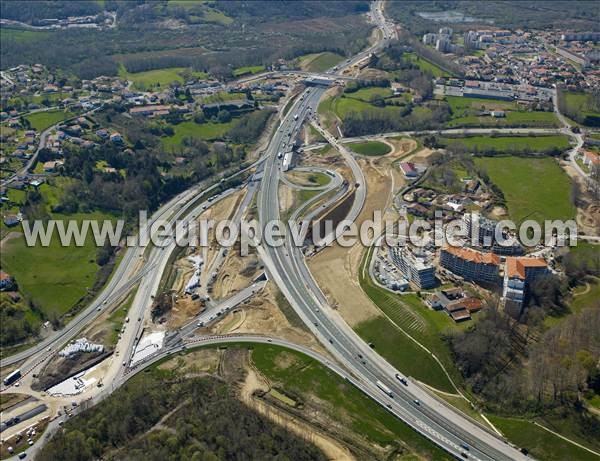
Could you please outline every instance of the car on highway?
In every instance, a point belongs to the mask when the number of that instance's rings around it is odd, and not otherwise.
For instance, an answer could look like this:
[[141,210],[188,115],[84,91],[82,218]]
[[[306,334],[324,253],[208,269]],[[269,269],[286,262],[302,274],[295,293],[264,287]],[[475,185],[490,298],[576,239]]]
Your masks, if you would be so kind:
[[403,377],[399,374],[395,374],[396,379],[402,383],[403,385],[408,386],[408,382],[405,377]]
[[420,406],[421,403],[419,399],[414,399],[413,401],[415,405]]

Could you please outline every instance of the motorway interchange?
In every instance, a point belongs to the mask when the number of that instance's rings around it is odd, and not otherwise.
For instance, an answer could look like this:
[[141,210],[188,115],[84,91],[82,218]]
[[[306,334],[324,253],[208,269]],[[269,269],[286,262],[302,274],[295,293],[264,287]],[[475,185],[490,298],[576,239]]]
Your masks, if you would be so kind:
[[[134,286],[139,285],[128,315],[132,319],[117,345],[121,360],[115,360],[106,374],[103,388],[93,390],[85,405],[75,408],[74,413],[100,401],[142,369],[171,354],[199,345],[233,342],[266,342],[296,349],[311,356],[354,385],[421,434],[457,458],[480,460],[523,460],[529,458],[492,432],[450,407],[441,403],[389,364],[364,342],[330,306],[308,269],[302,251],[287,237],[281,247],[258,245],[258,253],[264,264],[267,278],[275,283],[303,321],[336,361],[332,361],[306,348],[274,338],[254,335],[223,337],[194,337],[196,329],[213,321],[250,297],[264,286],[266,279],[257,280],[249,287],[222,301],[210,304],[207,310],[180,329],[167,335],[163,347],[154,354],[134,364],[130,362],[143,330],[143,321],[158,290],[163,272],[176,245],[172,238],[165,248],[129,248],[110,281],[100,295],[64,329],[51,335],[35,347],[5,359],[0,363],[3,367],[19,363],[24,376],[21,381],[25,387],[30,381],[30,375],[45,362],[64,344],[116,302],[121,300]],[[249,179],[245,196],[233,219],[240,220],[255,196],[261,224],[280,218],[278,189],[283,176],[281,152],[285,152],[285,144],[296,138],[307,119],[343,157],[354,177],[350,185],[344,184],[334,171],[331,184],[311,200],[311,204],[332,190],[338,191],[324,206],[330,205],[354,188],[355,200],[346,219],[356,220],[366,200],[367,186],[361,169],[351,153],[332,135],[321,128],[316,118],[316,108],[325,91],[322,87],[307,88],[300,94],[275,131],[266,150],[259,161],[234,176],[255,168],[261,177],[260,182]],[[156,212],[142,232],[148,233],[152,222],[158,218],[173,221],[177,219],[194,220],[208,207],[235,192],[237,188],[227,190],[216,196],[209,196],[220,184],[207,187],[203,184],[179,195]],[[327,73],[333,77],[385,45],[395,34],[394,27],[384,18],[382,1],[372,3],[371,16],[381,31],[381,38],[376,44]],[[46,437],[30,448],[29,453],[35,452],[52,432],[58,428],[63,416],[49,423]],[[216,271],[225,255],[222,251],[213,267]],[[334,235],[324,238],[323,244],[333,240]],[[291,217],[296,218],[301,214],[299,208]]]

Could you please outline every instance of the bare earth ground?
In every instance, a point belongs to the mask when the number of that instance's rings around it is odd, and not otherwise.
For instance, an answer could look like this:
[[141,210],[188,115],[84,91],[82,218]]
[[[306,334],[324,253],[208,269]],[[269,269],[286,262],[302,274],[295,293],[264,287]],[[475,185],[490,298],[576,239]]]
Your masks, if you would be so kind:
[[263,400],[254,396],[255,392],[267,392],[271,389],[269,383],[256,371],[252,368],[248,368],[248,372],[240,393],[241,400],[248,406],[277,424],[283,427],[317,446],[325,455],[329,460],[352,460],[356,458],[341,444],[331,437],[321,432],[316,430],[310,425],[286,413],[267,403]]
[[[200,216],[199,219],[207,219],[214,220],[215,224],[222,220],[226,220],[232,218],[246,191],[240,191],[233,194],[217,203]],[[215,229],[213,228],[208,234],[209,248],[200,248],[200,254],[204,261],[204,266],[201,275],[201,286],[204,287],[207,285],[209,275],[207,268],[210,268],[212,263],[217,255],[220,248],[218,243],[215,238]]]
[[[578,203],[576,219],[577,225],[580,231],[587,235],[599,235],[600,223],[600,206],[591,202],[591,200],[586,196],[584,197],[579,197],[581,204]],[[579,175],[569,163],[561,161],[560,164],[573,181],[579,184],[581,190],[586,190],[586,186]]]
[[278,306],[276,298],[277,289],[270,281],[263,291],[257,294],[235,310],[245,311],[244,317],[238,317],[234,326],[231,319],[236,313],[230,313],[223,317],[219,322],[208,328],[198,330],[203,333],[220,334],[231,332],[231,328],[235,326],[235,333],[251,333],[266,334],[291,341],[311,348],[325,355],[327,353],[313,335],[301,328],[292,326]]
[[282,215],[289,211],[293,206],[295,202],[295,191],[290,188],[281,182],[278,189],[279,201],[280,205],[279,210]]
[[195,351],[191,351],[182,356],[178,356],[159,365],[157,368],[167,370],[177,370],[186,374],[210,373],[214,373],[217,371],[219,364],[219,352],[215,349],[200,349]]
[[198,315],[203,305],[200,300],[192,300],[189,294],[178,298],[167,315],[167,324],[168,330],[173,330],[181,327],[187,324],[190,320]]
[[[427,148],[422,148],[407,158],[406,160],[409,161],[419,164],[424,164],[426,165],[428,161],[428,157],[433,153],[435,152],[434,150]],[[416,147],[414,144],[412,148]]]
[[238,291],[245,288],[251,284],[253,279],[259,274],[259,268],[263,266],[258,260],[256,254],[251,254],[244,257],[234,254],[232,249],[232,254],[228,255],[217,279],[213,288],[213,297],[219,299],[226,298]]
[[[308,261],[309,268],[332,306],[337,308],[344,319],[352,326],[376,316],[380,313],[360,287],[357,278],[357,272],[361,262],[364,249],[360,243],[348,249],[335,244],[330,248],[326,249]],[[367,182],[367,196],[364,208],[358,218],[356,223],[359,228],[363,221],[373,219],[374,210],[384,211],[388,203],[392,182],[389,172],[382,166],[376,169],[372,164],[373,160],[366,162],[362,159],[360,163],[364,171]]]
[[310,176],[314,173],[303,171],[293,171],[293,170],[285,173],[286,178],[291,182],[300,186],[315,186],[317,185],[309,180]]

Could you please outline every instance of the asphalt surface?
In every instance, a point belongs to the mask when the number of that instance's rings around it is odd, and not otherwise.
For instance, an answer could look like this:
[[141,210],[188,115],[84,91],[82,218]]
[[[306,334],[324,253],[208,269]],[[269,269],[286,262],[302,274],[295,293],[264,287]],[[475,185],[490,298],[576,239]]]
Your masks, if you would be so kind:
[[[259,246],[258,251],[265,264],[269,276],[274,280],[295,310],[318,339],[339,362],[341,367],[307,349],[301,350],[343,376],[417,431],[454,456],[477,460],[529,459],[484,428],[453,409],[442,404],[412,382],[405,386],[396,379],[397,371],[364,342],[327,303],[325,298],[307,268],[300,248],[292,246],[290,238],[285,238],[282,246]],[[284,118],[267,149],[263,175],[260,186],[257,204],[261,224],[279,219],[278,187],[281,174],[281,163],[277,154],[285,151],[284,144],[295,138],[305,118],[315,110],[325,88],[313,88],[303,92]],[[142,319],[156,292],[174,242],[170,242],[166,249],[152,248],[145,266],[152,268],[141,280],[130,311],[131,324],[119,345],[126,364],[142,332]],[[332,76],[357,62],[383,46],[395,33],[383,15],[382,2],[375,2],[372,7],[372,15],[382,31],[383,39],[379,42],[332,71]],[[278,344],[295,349],[306,349],[287,342],[256,336],[197,338],[191,344],[209,344],[250,341]],[[98,403],[142,367],[131,369],[123,366],[115,377],[89,404]],[[358,197],[353,213],[357,216],[364,203],[364,177],[352,168],[363,197]],[[144,367],[167,355],[183,350],[185,344],[164,348],[150,360],[144,363]],[[83,314],[93,312],[107,297],[101,297],[82,314],[77,330],[95,317],[85,318]],[[160,209],[171,217],[175,209],[184,207],[181,196]],[[128,275],[124,273],[122,277],[112,276],[110,289],[102,291],[109,296]],[[240,292],[227,306],[232,306],[239,300],[251,295],[256,286]],[[351,169],[355,162],[351,154],[345,155],[342,147],[331,137],[327,140],[340,149]],[[187,214],[192,220],[205,204],[200,204]],[[391,396],[378,387],[381,382],[391,390]],[[56,420],[51,422],[49,433],[59,427]],[[188,208],[192,207],[198,201],[189,196]],[[131,269],[130,263],[122,264],[124,272]],[[64,342],[67,335],[62,333],[56,341]],[[143,250],[141,254],[134,253],[131,258],[144,256]],[[30,349],[23,359],[34,353]],[[196,327],[190,323],[189,330]],[[190,191],[181,195],[194,194]]]
[[[28,359],[21,368],[28,368],[46,359],[72,338],[86,325],[102,314],[105,309],[112,307],[112,303],[118,301],[131,290],[133,286],[148,273],[155,270],[155,261],[151,258],[146,258],[147,246],[138,245],[124,249],[125,253],[110,279],[97,297],[61,330],[54,331],[44,339],[30,348],[0,360],[0,367],[6,367]],[[209,196],[214,190],[220,186],[219,182],[209,187],[204,182],[180,194],[164,205],[152,215],[141,229],[138,238],[138,242],[149,236],[153,223],[163,220],[173,223],[187,213],[200,196]],[[260,165],[262,159],[247,168],[231,174],[225,179],[230,179]]]
[[[423,435],[453,455],[470,459],[493,460],[526,459],[521,453],[483,428],[454,410],[442,405],[419,387],[414,385],[403,386],[395,377],[398,372],[362,341],[337,313],[327,305],[325,298],[309,272],[299,248],[293,246],[290,238],[286,238],[283,246],[260,246],[258,249],[269,274],[279,287],[300,317],[320,341],[360,382],[360,388],[370,393],[379,393],[381,402],[393,413]],[[303,118],[315,112],[318,102],[324,91],[319,87],[301,95],[281,123],[281,128],[273,138],[267,150],[267,159],[259,193],[258,208],[261,225],[273,220],[279,220],[279,207],[278,188],[281,171],[277,156],[285,139],[281,134],[291,132],[293,139],[298,132]],[[357,181],[363,176],[351,166],[356,163],[350,153],[346,156],[342,145],[342,155],[349,164]],[[391,390],[392,396],[387,395],[377,386],[381,382]],[[326,139],[339,148],[339,143],[328,133]],[[381,5],[378,1],[374,6],[376,18]],[[365,196],[357,198],[361,209]],[[364,185],[359,183],[356,191],[365,190]],[[359,58],[348,61],[349,66]],[[385,24],[380,24],[381,29],[385,29]]]

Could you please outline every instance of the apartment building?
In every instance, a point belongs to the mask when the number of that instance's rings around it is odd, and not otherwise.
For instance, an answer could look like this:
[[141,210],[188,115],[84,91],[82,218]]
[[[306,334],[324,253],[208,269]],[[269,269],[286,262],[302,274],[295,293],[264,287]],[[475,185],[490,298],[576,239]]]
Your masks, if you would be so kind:
[[538,277],[548,274],[548,267],[546,261],[541,258],[517,257],[507,257],[505,262],[503,278],[503,295],[506,312],[515,317],[519,317],[527,298],[529,285]]
[[390,258],[407,280],[412,283],[420,289],[428,289],[437,286],[437,280],[435,276],[435,267],[432,263],[430,257],[423,253],[414,252],[408,248],[404,247],[392,247],[389,252]]
[[494,253],[477,251],[469,248],[448,246],[443,248],[440,253],[440,262],[441,266],[468,281],[484,284],[499,284],[501,279],[499,274],[500,264],[500,257]]

